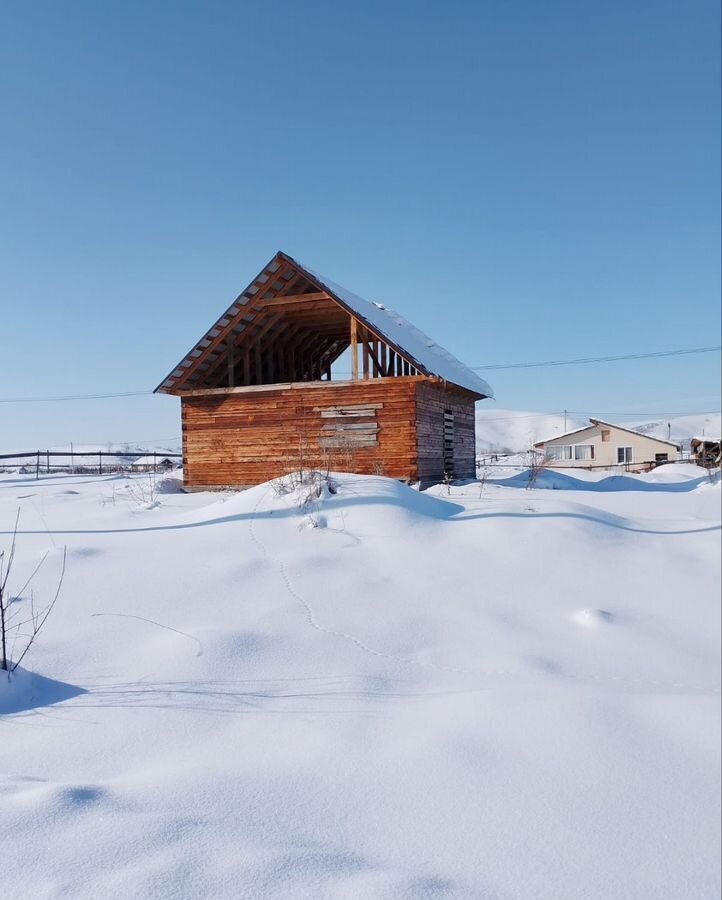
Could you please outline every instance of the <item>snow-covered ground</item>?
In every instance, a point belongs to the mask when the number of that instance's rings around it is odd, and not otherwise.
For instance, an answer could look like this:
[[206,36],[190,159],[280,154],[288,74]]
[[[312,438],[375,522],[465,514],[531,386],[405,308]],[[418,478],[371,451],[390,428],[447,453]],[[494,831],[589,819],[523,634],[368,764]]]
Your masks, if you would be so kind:
[[[57,606],[17,680],[0,684],[3,893],[16,898],[233,898],[293,900],[481,900],[710,900],[719,896],[720,486],[698,468],[670,464],[646,476],[541,473],[538,489],[526,490],[524,473],[499,473],[496,481],[419,493],[385,478],[338,475],[335,489],[301,506],[302,496],[266,485],[238,494],[179,494],[168,480],[151,496],[146,477],[0,476],[0,546],[7,546],[17,508],[21,514],[13,583],[20,588],[46,550],[50,555],[32,583],[37,604],[52,594],[66,544],[67,572]],[[11,609],[27,610],[29,587]]]

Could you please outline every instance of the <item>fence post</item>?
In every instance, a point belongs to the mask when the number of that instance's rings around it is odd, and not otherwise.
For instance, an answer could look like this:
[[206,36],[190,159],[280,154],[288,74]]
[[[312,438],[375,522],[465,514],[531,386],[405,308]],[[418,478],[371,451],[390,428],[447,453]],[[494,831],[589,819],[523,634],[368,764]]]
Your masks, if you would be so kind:
[[153,469],[154,473],[157,473],[157,456],[156,451],[154,451],[153,456],[154,461],[153,464]]
[[99,474],[102,474],[102,451],[99,451]]
[[40,450],[37,451],[36,472],[36,480],[39,480],[40,462]]
[[50,471],[50,452],[46,450],[46,471],[49,475]]

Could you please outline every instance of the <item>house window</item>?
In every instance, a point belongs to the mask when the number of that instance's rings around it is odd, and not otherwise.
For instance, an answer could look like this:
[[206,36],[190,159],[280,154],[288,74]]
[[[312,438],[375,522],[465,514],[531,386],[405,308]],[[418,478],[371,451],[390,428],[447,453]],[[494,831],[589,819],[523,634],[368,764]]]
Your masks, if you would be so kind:
[[572,447],[568,445],[563,446],[549,446],[545,448],[545,459],[550,460],[572,460]]
[[610,430],[603,429],[601,432],[601,440],[604,442],[608,442],[610,439]]
[[617,463],[631,463],[633,458],[633,452],[632,447],[617,447]]
[[574,448],[574,456],[575,460],[592,460],[594,457],[594,449],[592,445],[576,445]]
[[655,461],[657,464],[666,463],[669,461],[669,457],[668,453],[655,453]]

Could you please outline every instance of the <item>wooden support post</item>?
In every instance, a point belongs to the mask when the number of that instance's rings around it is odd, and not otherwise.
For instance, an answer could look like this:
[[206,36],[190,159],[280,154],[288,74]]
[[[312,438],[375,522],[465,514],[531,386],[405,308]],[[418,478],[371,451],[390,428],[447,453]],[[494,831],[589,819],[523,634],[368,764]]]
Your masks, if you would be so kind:
[[354,380],[358,379],[358,348],[357,325],[357,320],[353,317],[351,317],[350,330],[350,342],[352,371],[352,379]]
[[371,365],[372,363],[372,377],[381,377],[385,374],[378,357],[378,341],[374,340],[372,346],[368,349]]
[[230,332],[226,339],[227,357],[228,387],[235,387],[235,361],[236,363],[235,352],[236,348],[235,345],[233,332]]
[[380,351],[380,358],[381,376],[387,375],[387,345],[383,342],[381,342]]
[[370,336],[365,327],[362,331],[362,351],[363,373],[363,379],[369,379],[369,350],[368,343]]

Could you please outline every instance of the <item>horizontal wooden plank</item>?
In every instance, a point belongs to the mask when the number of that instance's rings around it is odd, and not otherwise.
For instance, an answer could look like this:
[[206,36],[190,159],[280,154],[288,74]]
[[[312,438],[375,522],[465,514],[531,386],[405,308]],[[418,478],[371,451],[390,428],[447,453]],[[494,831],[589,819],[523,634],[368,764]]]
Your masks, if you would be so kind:
[[377,423],[360,424],[343,422],[341,423],[325,424],[321,426],[321,432],[377,432],[379,427]]
[[355,436],[344,439],[340,438],[323,438],[319,440],[319,444],[322,448],[355,449],[363,447],[378,447],[378,442],[374,437],[358,436]]
[[312,407],[314,412],[319,412],[323,415],[327,413],[350,414],[358,411],[369,410],[374,414],[375,410],[384,408],[384,403],[356,403],[358,404],[341,405],[337,405],[325,407],[317,406]]

